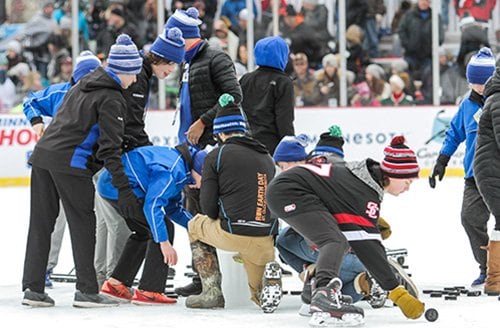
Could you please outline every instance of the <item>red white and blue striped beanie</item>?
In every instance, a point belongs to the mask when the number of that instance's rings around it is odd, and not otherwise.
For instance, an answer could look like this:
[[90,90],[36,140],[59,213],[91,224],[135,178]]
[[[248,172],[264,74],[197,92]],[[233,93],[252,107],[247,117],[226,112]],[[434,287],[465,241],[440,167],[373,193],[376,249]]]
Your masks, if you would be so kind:
[[126,34],[122,34],[117,37],[115,44],[111,46],[107,62],[107,66],[110,70],[116,74],[131,75],[135,75],[139,74],[142,68],[143,59],[142,59],[136,46],[130,37]]
[[219,103],[220,107],[217,112],[216,116],[213,122],[213,134],[216,135],[220,133],[239,132],[247,133],[247,125],[246,120],[241,108],[234,101],[234,97],[231,95],[226,93],[219,96]]
[[189,39],[201,38],[201,35],[199,27],[203,22],[198,18],[199,14],[198,10],[194,7],[191,7],[186,10],[178,9],[168,19],[166,24],[166,28],[171,28],[176,27],[180,29],[184,38]]
[[392,140],[389,146],[385,147],[384,152],[385,157],[380,164],[380,169],[384,172],[385,176],[401,179],[414,178],[418,178],[420,168],[417,162],[415,152],[405,145],[405,138],[402,136],[395,136]]
[[477,84],[481,85],[485,84],[488,79],[492,76],[495,71],[496,63],[495,58],[491,50],[487,47],[483,47],[476,54],[472,56],[467,66],[466,71],[466,75],[468,83],[473,84]]

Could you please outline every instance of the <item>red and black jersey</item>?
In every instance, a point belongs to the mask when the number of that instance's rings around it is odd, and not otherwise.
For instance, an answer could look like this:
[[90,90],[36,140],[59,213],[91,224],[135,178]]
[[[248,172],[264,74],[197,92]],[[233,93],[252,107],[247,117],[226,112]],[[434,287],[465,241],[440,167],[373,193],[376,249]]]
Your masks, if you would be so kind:
[[346,162],[318,164],[303,164],[283,172],[274,179],[269,186],[268,197],[268,204],[275,215],[282,218],[303,213],[327,210],[337,222],[349,241],[374,239],[381,240],[380,233],[377,225],[383,193],[379,177],[381,176],[378,163],[370,159],[360,162]]

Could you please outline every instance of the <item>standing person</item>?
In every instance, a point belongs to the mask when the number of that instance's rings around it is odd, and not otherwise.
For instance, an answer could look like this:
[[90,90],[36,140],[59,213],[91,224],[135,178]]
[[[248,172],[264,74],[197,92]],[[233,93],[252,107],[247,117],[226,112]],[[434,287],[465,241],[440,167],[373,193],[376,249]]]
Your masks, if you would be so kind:
[[121,163],[121,146],[123,134],[123,124],[127,106],[122,91],[136,81],[136,75],[140,72],[142,61],[137,48],[128,35],[120,35],[111,49],[106,70],[100,67],[77,83],[67,94],[57,114],[35,147],[30,159],[32,165],[31,184],[31,212],[22,285],[24,293],[23,305],[38,307],[54,306],[55,302],[44,291],[44,279],[50,245],[50,236],[59,212],[59,200],[61,200],[67,216],[73,248],[73,256],[77,279],[73,307],[91,307],[116,306],[118,303],[98,294],[98,286],[93,261],[95,250],[95,230],[94,197],[95,191],[91,176],[103,165],[111,172],[114,186],[119,190],[119,208],[124,216],[133,217],[140,215],[140,207],[129,185]]
[[220,146],[208,154],[204,164],[200,201],[202,212],[190,220],[188,229],[194,265],[201,278],[202,290],[201,295],[192,295],[187,298],[185,303],[188,308],[202,308],[225,307],[225,302],[221,287],[221,274],[219,270],[216,248],[228,251],[239,252],[247,275],[251,298],[266,313],[274,312],[281,300],[281,270],[278,263],[274,261],[274,237],[277,232],[278,224],[277,219],[272,217],[265,201],[268,183],[274,177],[275,167],[272,159],[264,145],[247,135],[246,122],[242,111],[229,94],[223,94],[219,101],[221,107],[214,121],[214,134]]
[[461,221],[469,240],[473,255],[479,266],[480,274],[472,283],[472,287],[485,283],[487,266],[487,251],[481,247],[488,245],[487,223],[490,215],[488,208],[479,191],[474,177],[473,166],[474,153],[478,128],[477,121],[484,105],[484,98],[483,94],[486,82],[493,74],[495,70],[495,58],[489,48],[483,48],[472,57],[467,66],[467,79],[471,89],[467,97],[462,100],[458,110],[452,119],[435,165],[429,178],[430,187],[435,189],[437,176],[441,181],[444,176],[448,162],[461,143],[465,142],[466,148],[463,162],[465,174],[465,180],[461,213]]
[[[418,177],[419,169],[415,153],[404,144],[405,138],[397,135],[384,150],[385,157],[381,163],[368,159],[358,162],[314,164],[306,164],[292,168],[278,175],[268,186],[267,203],[272,212],[278,216],[318,247],[319,255],[317,262],[315,280],[311,302],[312,323],[328,315],[334,319],[358,324],[364,321],[364,309],[342,302],[342,282],[339,278],[339,267],[346,251],[350,245],[358,257],[382,288],[390,291],[388,296],[403,312],[409,318],[416,319],[424,313],[424,304],[410,294],[398,281],[388,264],[377,223],[383,194],[387,193],[396,196],[408,190],[412,182]],[[349,314],[348,318],[343,316]]]
[[[45,125],[43,121],[43,116],[50,117],[54,117],[57,111],[61,105],[65,96],[69,89],[81,79],[101,65],[100,61],[91,51],[83,51],[77,58],[71,81],[52,85],[43,90],[31,94],[23,103],[23,111],[26,117],[29,121],[35,133],[41,138],[45,130]],[[60,211],[55,223],[54,230],[51,235],[51,243],[45,279],[45,287],[52,288],[53,286],[50,276],[58,262],[58,257],[60,252],[66,224],[66,218],[62,205]]]
[[185,41],[185,53],[180,94],[180,125],[178,135],[179,143],[188,142],[202,149],[209,144],[214,144],[212,128],[212,122],[215,117],[218,107],[217,100],[224,93],[229,93],[234,97],[236,103],[241,103],[242,94],[231,58],[221,50],[208,44],[205,40],[201,39],[199,27],[201,22],[198,18],[198,12],[196,8],[190,7],[186,11],[178,9],[168,20],[166,24],[167,28],[177,27],[181,30]]
[[[174,232],[171,220],[186,228],[192,215],[182,207],[182,189],[186,184],[196,185],[201,181],[202,165],[207,153],[183,144],[175,148],[154,146],[139,147],[123,154],[122,160],[130,185],[134,193],[143,203],[143,210],[140,216],[131,218],[123,218],[133,232],[127,240],[125,247],[111,276],[103,285],[101,293],[122,301],[129,302],[140,305],[159,305],[176,303],[175,299],[164,295],[169,266],[177,263],[178,255],[172,245]],[[113,176],[106,170],[100,175],[97,188],[102,197],[116,208],[118,204],[118,192],[111,182]],[[144,260],[144,267],[138,288],[134,291],[131,286]]]
[[498,181],[500,174],[497,169],[500,158],[500,145],[498,137],[500,126],[500,71],[498,65],[493,76],[486,84],[484,94],[486,101],[479,120],[474,159],[473,160],[473,169],[479,191],[483,199],[491,213],[495,218],[495,225],[493,230],[490,235],[487,251],[487,275],[484,288],[485,293],[490,293],[498,295],[500,291],[500,195]]
[[243,75],[240,80],[243,96],[242,107],[248,119],[253,137],[265,145],[271,155],[280,141],[285,135],[294,135],[294,93],[292,80],[284,71],[288,61],[289,50],[285,40],[280,37],[267,37],[258,41],[255,46],[255,61],[258,66],[257,70]]
[[[180,113],[180,122],[178,134],[179,144],[188,142],[202,149],[214,143],[212,127],[218,106],[218,98],[224,93],[229,93],[234,97],[236,103],[241,103],[242,93],[231,58],[221,50],[208,44],[206,40],[201,39],[199,26],[201,22],[198,18],[199,13],[196,8],[191,7],[186,10],[178,9],[169,18],[166,24],[167,28],[177,27],[181,30],[185,41],[185,53],[179,97]],[[200,212],[199,197],[199,189],[185,188],[186,209],[193,215]],[[180,295],[185,296],[201,293],[201,283],[198,276],[194,276],[193,282],[184,287],[176,288],[175,292]]]
[[[402,47],[404,50],[404,58],[408,63],[410,68],[409,70],[413,80],[421,80],[422,75],[426,68],[431,66],[432,58],[432,10],[430,4],[430,0],[418,0],[417,5],[406,13],[401,20],[399,27],[399,36]],[[438,25],[439,33],[439,38],[438,43],[442,44],[444,40],[444,32],[442,23],[440,18]],[[434,9],[439,11],[439,8]]]
[[[137,75],[137,81],[128,88],[123,93],[127,103],[127,116],[125,122],[122,150],[126,152],[142,146],[152,145],[148,135],[145,130],[145,113],[151,86],[150,82],[153,75],[160,79],[164,79],[175,70],[177,65],[183,60],[184,52],[184,41],[181,31],[177,28],[165,28],[162,34],[157,36],[149,51],[144,53],[141,72]],[[95,265],[100,287],[108,277],[109,278],[118,261],[130,233],[129,229],[116,209],[98,195],[96,199],[96,210],[98,222],[97,227],[97,235]]]

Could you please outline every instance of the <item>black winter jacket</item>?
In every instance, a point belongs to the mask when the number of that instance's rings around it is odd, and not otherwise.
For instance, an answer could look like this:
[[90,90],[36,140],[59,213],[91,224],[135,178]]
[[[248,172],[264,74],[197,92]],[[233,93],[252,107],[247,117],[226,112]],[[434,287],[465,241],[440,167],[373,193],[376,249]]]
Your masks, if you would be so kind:
[[474,174],[479,190],[485,202],[497,221],[497,226],[500,219],[500,68],[497,67],[495,73],[486,85],[484,94],[487,98],[479,121],[475,152],[473,164]]
[[267,207],[266,200],[267,185],[275,175],[275,167],[272,159],[264,145],[252,138],[245,136],[233,136],[225,141],[223,145],[209,153],[205,161],[202,177],[202,187],[200,193],[200,202],[203,213],[214,219],[220,218],[221,227],[226,231],[237,235],[258,236],[273,235],[277,233],[278,225],[277,219],[272,219],[271,214]]
[[280,70],[268,67],[259,67],[258,69],[241,77],[240,82],[243,93],[243,99],[242,106],[248,120],[250,127],[252,136],[266,146],[272,156],[277,145],[284,136],[289,135],[294,135],[294,96],[293,83],[290,77]]
[[114,186],[119,189],[128,187],[128,180],[124,173],[121,158],[121,147],[124,130],[124,113],[126,109],[126,104],[120,84],[100,67],[82,79],[68,91],[60,108],[42,137],[36,145],[30,159],[31,164],[48,170],[52,170],[80,176],[91,176],[100,169],[102,161],[107,170],[109,170],[113,177],[112,181]]
[[229,93],[235,98],[235,102],[239,104],[242,99],[242,93],[231,58],[221,50],[210,45],[206,42],[203,42],[194,58],[191,60],[189,71],[189,81],[188,81],[191,105],[192,122],[201,119],[205,125],[205,129],[199,141],[199,145],[202,149],[208,144],[214,144],[212,125],[218,108],[218,97],[224,93]]
[[[422,59],[425,58],[430,58],[432,55],[432,10],[428,9],[428,15],[425,19],[421,17],[421,14],[417,7],[408,11],[403,17],[399,26],[399,35],[402,47],[405,49],[405,55]],[[440,16],[439,19],[438,27],[439,31],[439,40],[438,42],[441,46],[444,40],[444,31]]]
[[150,83],[149,83],[153,73],[151,63],[145,58],[144,58],[141,72],[137,76],[137,81],[127,89],[122,91],[127,103],[127,108],[125,124],[125,133],[122,146],[125,151],[129,151],[140,146],[152,145],[145,130],[145,111],[148,99],[150,88]]

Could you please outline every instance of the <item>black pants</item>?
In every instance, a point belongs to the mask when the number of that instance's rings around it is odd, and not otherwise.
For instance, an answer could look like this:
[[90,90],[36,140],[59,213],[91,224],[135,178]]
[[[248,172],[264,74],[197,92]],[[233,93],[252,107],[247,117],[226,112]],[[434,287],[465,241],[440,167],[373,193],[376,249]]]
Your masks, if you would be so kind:
[[[125,245],[119,260],[111,276],[128,286],[131,287],[135,278],[144,260],[144,265],[141,278],[138,287],[140,290],[164,293],[168,274],[168,266],[164,261],[163,255],[161,251],[160,244],[155,242],[152,237],[150,228],[146,218],[143,214],[140,218],[134,219],[124,219],[132,232]],[[169,236],[169,242],[173,245],[174,235],[174,227],[172,222],[165,216],[165,222]],[[117,201],[106,199],[112,206],[116,208]]]
[[94,212],[94,198],[95,190],[91,177],[79,176],[48,170],[33,166],[31,174],[31,197],[30,218],[22,284],[23,291],[27,289],[37,292],[44,292],[45,284],[45,277],[51,241],[51,234],[54,229],[55,221],[59,213],[59,201],[61,201],[65,211],[70,234],[77,281],[76,289],[84,293],[93,294],[98,293],[98,285],[94,265],[95,241],[96,220]]
[[315,211],[291,216],[282,219],[303,236],[311,241],[318,247],[319,255],[316,264],[316,287],[326,286],[331,279],[335,277],[339,277],[339,269],[345,254],[348,249],[348,244],[347,240],[340,230],[336,221],[328,211]]
[[473,255],[480,268],[480,273],[486,273],[487,259],[487,252],[479,247],[483,246],[487,246],[489,241],[487,222],[490,216],[488,208],[480,194],[474,180],[472,179],[465,180],[461,213],[461,221],[469,240]]

